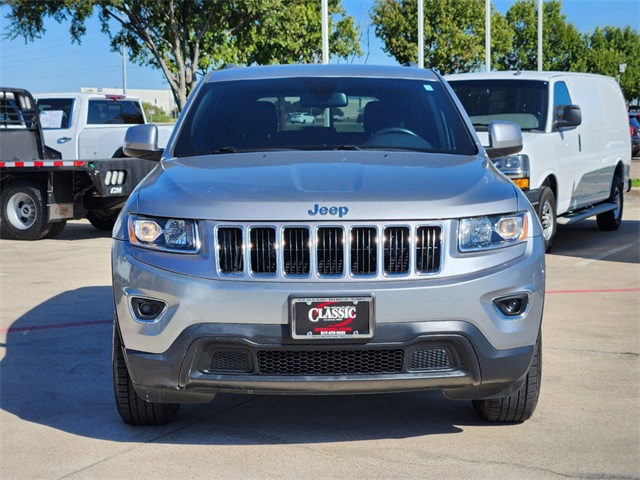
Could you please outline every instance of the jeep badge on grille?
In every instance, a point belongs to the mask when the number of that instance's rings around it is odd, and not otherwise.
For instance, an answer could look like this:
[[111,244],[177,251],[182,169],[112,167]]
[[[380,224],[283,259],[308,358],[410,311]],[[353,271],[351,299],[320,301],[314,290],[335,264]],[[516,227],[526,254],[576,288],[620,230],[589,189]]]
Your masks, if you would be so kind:
[[326,215],[328,214],[333,216],[337,215],[341,218],[345,216],[349,213],[349,209],[345,206],[321,206],[316,203],[312,209],[308,210],[308,214],[312,216],[318,215]]

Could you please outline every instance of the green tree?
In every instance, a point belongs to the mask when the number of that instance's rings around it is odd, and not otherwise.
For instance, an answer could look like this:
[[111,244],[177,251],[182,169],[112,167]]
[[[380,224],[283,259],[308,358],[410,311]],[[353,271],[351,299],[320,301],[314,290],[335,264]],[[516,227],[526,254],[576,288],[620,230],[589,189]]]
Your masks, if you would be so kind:
[[[445,74],[478,70],[485,62],[485,0],[425,0],[424,61],[425,65],[436,69]],[[413,0],[377,0],[373,6],[371,15],[376,35],[384,41],[384,50],[394,56],[398,62],[417,62],[418,56],[417,2]],[[504,17],[492,7],[491,20],[491,39],[492,61],[511,49],[511,41]]]
[[[566,71],[584,54],[584,42],[578,29],[571,23],[567,23],[565,14],[561,13],[562,5],[559,0],[551,0],[543,2],[543,70]],[[497,65],[498,69],[513,70],[537,70],[537,61],[538,35],[537,4],[536,0],[519,0],[507,10],[506,20],[513,37],[513,50],[498,60]]]
[[614,77],[618,76],[619,64],[626,64],[625,71],[620,74],[620,85],[625,97],[629,102],[640,99],[640,35],[638,31],[628,26],[623,29],[618,27],[608,26],[602,28],[596,28],[592,34],[588,33],[583,36],[586,48],[584,54],[572,66],[572,70],[606,75]]
[[[188,94],[198,81],[198,74],[229,62],[244,64],[284,63],[294,61],[316,61],[321,52],[321,38],[320,3],[314,0],[38,0],[3,0],[10,8],[5,36],[12,39],[22,35],[28,42],[41,37],[45,32],[43,25],[44,18],[51,17],[59,22],[70,21],[71,41],[79,43],[86,32],[86,20],[94,14],[99,15],[103,32],[109,36],[112,49],[117,52],[124,45],[128,47],[132,62],[161,69],[171,88],[180,110],[184,107]],[[357,29],[352,18],[347,15],[339,0],[330,0],[330,49],[334,56],[346,58],[349,54],[360,54]]]
[[145,115],[147,122],[156,124],[159,123],[175,123],[173,116],[165,112],[162,108],[152,104],[148,102],[143,102],[142,105]]

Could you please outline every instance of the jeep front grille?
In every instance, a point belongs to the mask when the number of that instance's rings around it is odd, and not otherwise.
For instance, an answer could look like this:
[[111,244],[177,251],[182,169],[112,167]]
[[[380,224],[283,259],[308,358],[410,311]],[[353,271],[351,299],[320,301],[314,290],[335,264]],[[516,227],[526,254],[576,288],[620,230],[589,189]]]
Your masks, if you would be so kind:
[[287,225],[265,226],[231,226],[221,225],[216,228],[217,266],[219,275],[231,277],[244,277],[248,275],[258,279],[280,277],[294,279],[314,277],[321,279],[335,279],[349,276],[362,279],[379,277],[390,278],[439,273],[441,269],[442,255],[442,229],[441,225],[359,226],[307,226]]

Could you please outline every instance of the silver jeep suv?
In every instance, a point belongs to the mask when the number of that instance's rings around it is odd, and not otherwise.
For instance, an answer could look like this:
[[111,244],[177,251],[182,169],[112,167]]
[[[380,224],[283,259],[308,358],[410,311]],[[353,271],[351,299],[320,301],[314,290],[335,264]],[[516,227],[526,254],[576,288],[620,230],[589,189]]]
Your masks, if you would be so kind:
[[[484,419],[515,423],[531,417],[538,399],[541,376],[541,324],[544,295],[544,242],[537,217],[521,191],[495,168],[489,158],[518,152],[523,142],[517,125],[497,122],[490,126],[491,147],[484,150],[453,91],[437,72],[415,68],[332,65],[301,65],[226,69],[208,74],[193,92],[164,153],[158,149],[155,125],[131,127],[125,142],[125,154],[161,160],[130,197],[114,229],[112,270],[115,305],[113,368],[117,409],[126,424],[155,425],[169,422],[184,402],[209,402],[219,391],[271,394],[345,394],[440,389],[451,399],[470,399]],[[312,125],[290,123],[290,112],[307,111],[317,119]]]

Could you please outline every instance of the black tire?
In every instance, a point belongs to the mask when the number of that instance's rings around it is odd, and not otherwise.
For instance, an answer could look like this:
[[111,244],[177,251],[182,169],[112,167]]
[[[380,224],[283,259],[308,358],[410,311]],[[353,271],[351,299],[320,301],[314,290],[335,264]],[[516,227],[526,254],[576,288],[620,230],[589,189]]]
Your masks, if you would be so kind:
[[624,194],[623,196],[624,187],[621,178],[616,174],[613,179],[611,193],[608,202],[615,203],[619,206],[614,210],[603,213],[596,216],[597,224],[600,230],[605,231],[614,231],[618,229],[622,221],[623,208],[624,204]]
[[117,326],[114,326],[113,351],[113,376],[115,397],[118,413],[125,423],[135,426],[156,426],[165,425],[172,421],[179,410],[180,404],[166,404],[144,401],[136,392],[131,381],[124,356],[122,344]]
[[111,231],[114,226],[120,211],[120,209],[116,209],[114,210],[94,210],[88,211],[86,216],[90,223],[97,229],[101,231]]
[[548,186],[542,186],[541,190],[537,213],[542,225],[543,231],[543,236],[545,240],[545,252],[549,252],[551,250],[557,229],[557,223],[556,200],[553,191]]
[[35,184],[25,181],[18,181],[2,189],[1,200],[1,209],[0,216],[1,234],[3,238],[18,240],[38,240],[44,238],[49,230],[46,202],[46,193]]
[[485,420],[493,422],[510,423],[519,423],[528,420],[532,415],[536,407],[539,396],[541,383],[542,371],[541,337],[539,337],[536,346],[536,350],[524,382],[518,391],[506,397],[489,399],[473,400],[473,405],[478,412]]
[[55,222],[51,222],[49,225],[49,230],[47,234],[46,234],[44,238],[51,239],[55,238],[63,231],[65,227],[67,222],[66,220],[61,220],[63,221]]

